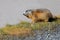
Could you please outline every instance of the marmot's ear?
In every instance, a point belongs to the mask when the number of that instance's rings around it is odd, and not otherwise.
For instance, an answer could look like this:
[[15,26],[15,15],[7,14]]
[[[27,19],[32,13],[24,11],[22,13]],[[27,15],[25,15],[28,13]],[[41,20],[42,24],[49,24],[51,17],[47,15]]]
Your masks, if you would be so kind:
[[35,12],[33,11],[31,11],[31,13],[33,16]]
[[40,13],[40,10],[38,9],[37,8],[36,13]]
[[31,13],[34,13],[34,11],[31,11]]

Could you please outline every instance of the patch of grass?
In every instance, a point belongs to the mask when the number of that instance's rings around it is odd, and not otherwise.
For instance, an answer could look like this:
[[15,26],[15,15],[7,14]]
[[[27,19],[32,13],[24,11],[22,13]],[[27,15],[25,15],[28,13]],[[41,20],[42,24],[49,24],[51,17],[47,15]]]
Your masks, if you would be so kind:
[[[35,23],[31,26],[32,25],[28,22],[23,21],[25,22],[21,22],[15,25],[11,25],[7,24],[4,28],[0,28],[0,34],[4,34],[17,35],[23,36],[26,35],[24,36],[28,35],[33,34],[33,31],[36,30],[48,30],[46,31],[51,30],[51,31],[55,30],[56,27],[58,27],[58,24],[60,25],[60,19],[56,20],[58,21],[50,22],[41,22]],[[56,26],[56,25],[57,25],[57,26]]]

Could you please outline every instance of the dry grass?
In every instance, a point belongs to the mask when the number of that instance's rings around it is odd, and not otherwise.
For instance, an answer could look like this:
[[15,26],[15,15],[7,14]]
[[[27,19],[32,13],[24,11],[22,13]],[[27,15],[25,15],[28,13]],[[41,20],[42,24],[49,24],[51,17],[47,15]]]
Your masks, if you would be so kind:
[[56,16],[56,17],[60,19],[60,15]]
[[32,27],[30,23],[26,22],[21,22],[15,25],[11,25],[7,24],[5,27],[0,29],[0,34],[6,34],[19,36],[27,36],[32,35],[34,30],[54,30],[55,31],[56,26],[55,26],[56,24],[58,28],[58,24],[60,24],[60,18],[59,20],[52,22],[45,22],[35,23]]
[[27,36],[32,34],[33,33],[31,29],[32,28],[27,28],[21,27],[23,28],[13,27],[6,27],[2,29],[3,32],[10,35],[22,36]]

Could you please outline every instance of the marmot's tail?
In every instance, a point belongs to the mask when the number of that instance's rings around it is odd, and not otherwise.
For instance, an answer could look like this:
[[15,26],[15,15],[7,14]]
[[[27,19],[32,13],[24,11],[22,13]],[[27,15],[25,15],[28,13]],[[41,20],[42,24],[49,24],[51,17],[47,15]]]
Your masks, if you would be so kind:
[[60,16],[53,16],[53,19],[60,19]]
[[56,16],[57,19],[60,19],[60,16]]
[[60,17],[56,16],[52,16],[54,17],[49,18],[49,22],[56,21],[58,19],[60,19]]

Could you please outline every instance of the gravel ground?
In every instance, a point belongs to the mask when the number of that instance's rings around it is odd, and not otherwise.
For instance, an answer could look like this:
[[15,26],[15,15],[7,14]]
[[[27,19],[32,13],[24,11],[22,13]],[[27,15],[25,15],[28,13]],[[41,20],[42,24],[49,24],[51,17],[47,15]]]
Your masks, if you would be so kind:
[[60,40],[60,24],[58,25],[56,25],[56,27],[55,31],[51,31],[41,30],[43,31],[38,30],[34,30],[34,35],[25,37],[21,37],[15,36],[4,35],[0,35],[0,40]]

